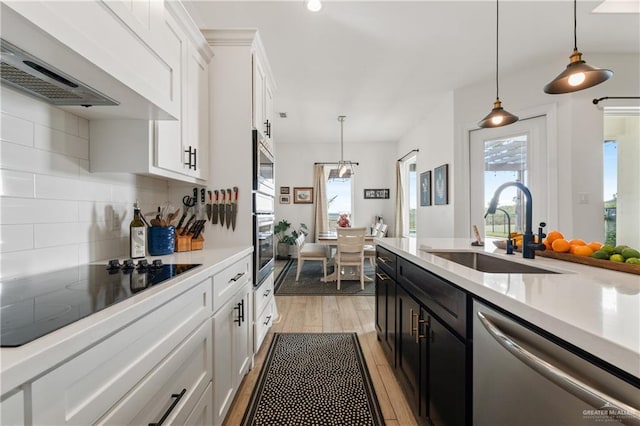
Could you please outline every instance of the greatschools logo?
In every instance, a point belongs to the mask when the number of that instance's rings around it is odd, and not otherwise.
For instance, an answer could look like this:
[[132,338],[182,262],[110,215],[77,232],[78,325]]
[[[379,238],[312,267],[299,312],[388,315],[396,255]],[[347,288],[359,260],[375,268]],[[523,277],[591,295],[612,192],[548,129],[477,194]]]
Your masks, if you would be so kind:
[[587,409],[583,410],[582,414],[584,419],[589,420],[596,422],[602,423],[609,422],[623,422],[624,419],[628,419],[632,418],[632,414],[627,411],[614,406],[607,402],[603,406],[598,409]]

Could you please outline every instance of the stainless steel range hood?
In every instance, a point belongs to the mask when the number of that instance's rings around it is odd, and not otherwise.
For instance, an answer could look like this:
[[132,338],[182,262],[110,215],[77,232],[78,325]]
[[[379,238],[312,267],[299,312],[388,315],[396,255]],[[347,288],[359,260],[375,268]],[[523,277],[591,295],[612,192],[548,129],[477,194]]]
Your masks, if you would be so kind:
[[0,75],[2,83],[49,103],[56,105],[79,105],[85,107],[100,105],[116,106],[120,103],[85,85],[81,82],[8,42],[0,38]]
[[[10,90],[19,92],[55,105],[59,108],[88,119],[114,119],[118,118],[152,120],[169,120],[176,119],[177,113],[165,110],[137,89],[120,80],[110,73],[47,32],[14,9],[14,3],[20,7],[21,2],[8,2],[0,1],[0,34],[2,41],[2,77],[0,86],[2,91]],[[113,52],[113,58],[117,59],[117,52]]]

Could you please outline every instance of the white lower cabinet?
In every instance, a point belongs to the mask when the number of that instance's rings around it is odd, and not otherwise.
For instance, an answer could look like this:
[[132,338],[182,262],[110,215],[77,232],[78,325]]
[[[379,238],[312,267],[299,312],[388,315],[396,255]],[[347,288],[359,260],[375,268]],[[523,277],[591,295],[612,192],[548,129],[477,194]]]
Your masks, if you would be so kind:
[[213,386],[210,382],[205,391],[183,424],[187,426],[211,426],[213,423]]
[[211,320],[207,320],[190,336],[151,372],[106,415],[97,424],[137,425],[148,424],[173,424],[182,425],[195,407],[206,389],[210,384],[212,376],[212,349],[213,345]]
[[[88,349],[31,383],[32,397],[32,416],[33,424],[43,425],[94,424],[106,415],[122,416],[124,424],[136,412],[144,410],[145,404],[153,398],[156,391],[161,391],[163,400],[171,399],[170,393],[179,392],[164,386],[174,380],[192,380],[189,391],[195,386],[193,377],[198,376],[200,393],[204,391],[206,384],[210,379],[211,369],[206,366],[199,372],[188,372],[193,376],[179,376],[182,363],[185,359],[199,360],[201,366],[204,358],[212,356],[206,341],[211,342],[210,325],[202,325],[210,322],[211,302],[211,280],[207,279],[163,305],[138,318],[128,326]],[[131,406],[128,402],[129,397],[137,402]],[[146,385],[150,381],[160,386]],[[123,411],[119,414],[116,405]]]
[[254,289],[254,311],[253,315],[254,321],[254,329],[253,350],[256,354],[261,346],[267,333],[275,320],[277,319],[277,311],[274,293],[274,274],[272,273],[258,287]]
[[24,390],[20,390],[4,398],[0,402],[0,424],[4,426],[25,425],[24,406]]
[[213,324],[215,343],[213,352],[214,374],[214,413],[213,424],[217,425],[222,424],[242,380],[248,371],[251,363],[252,355],[252,349],[250,328],[251,318],[251,283],[249,279],[243,285],[213,316]]

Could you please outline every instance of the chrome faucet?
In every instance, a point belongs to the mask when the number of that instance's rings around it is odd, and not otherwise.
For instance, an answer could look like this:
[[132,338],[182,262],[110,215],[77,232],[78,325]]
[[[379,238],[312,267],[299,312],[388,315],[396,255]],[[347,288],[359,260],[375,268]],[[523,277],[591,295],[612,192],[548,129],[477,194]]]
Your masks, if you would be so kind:
[[523,257],[532,259],[535,258],[535,250],[543,250],[547,247],[541,242],[546,235],[543,232],[544,222],[541,222],[538,232],[539,243],[534,243],[534,237],[532,231],[532,197],[528,188],[520,182],[506,182],[497,188],[492,199],[491,200],[486,214],[495,214],[497,207],[500,193],[507,187],[514,186],[521,190],[525,195],[526,199],[525,220],[525,231],[523,235],[523,248],[522,246]]

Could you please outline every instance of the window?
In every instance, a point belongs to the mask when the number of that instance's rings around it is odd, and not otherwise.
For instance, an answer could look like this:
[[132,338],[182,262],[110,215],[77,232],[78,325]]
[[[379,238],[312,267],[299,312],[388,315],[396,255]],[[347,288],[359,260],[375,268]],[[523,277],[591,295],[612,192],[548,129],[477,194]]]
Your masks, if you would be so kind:
[[604,223],[605,235],[604,240],[605,244],[616,246],[617,191],[618,181],[617,177],[618,167],[618,162],[617,141],[613,140],[604,140],[603,156],[604,160],[603,169],[604,183],[603,187],[604,193]]
[[340,214],[346,213],[350,217],[352,225],[354,218],[352,209],[353,179],[353,175],[349,169],[342,178],[338,177],[338,169],[331,169],[328,175],[326,190],[327,194],[327,208],[329,229],[335,229],[337,220]]
[[539,116],[534,118],[521,120],[511,125],[497,128],[475,130],[470,133],[470,224],[469,229],[470,235],[473,224],[477,226],[484,237],[502,239],[507,236],[507,228],[510,221],[511,232],[523,232],[525,228],[525,209],[527,200],[523,192],[514,187],[508,187],[501,192],[496,214],[484,217],[486,210],[497,188],[504,183],[514,181],[524,184],[531,191],[533,202],[532,227],[535,233],[539,222],[551,222],[551,226],[555,228],[557,205],[548,201],[553,199],[549,182],[546,129],[546,116]]
[[417,190],[417,175],[416,158],[415,156],[410,159],[408,166],[408,174],[407,178],[408,186],[408,206],[409,220],[407,221],[408,225],[408,235],[415,237],[417,234],[416,219],[418,191]]
[[417,216],[418,184],[417,169],[416,165],[417,157],[415,154],[400,162],[401,166],[403,198],[402,214],[403,216],[403,225],[402,236],[417,236]]

